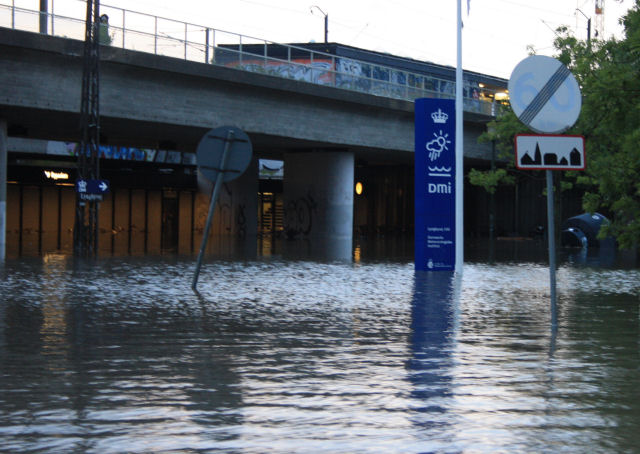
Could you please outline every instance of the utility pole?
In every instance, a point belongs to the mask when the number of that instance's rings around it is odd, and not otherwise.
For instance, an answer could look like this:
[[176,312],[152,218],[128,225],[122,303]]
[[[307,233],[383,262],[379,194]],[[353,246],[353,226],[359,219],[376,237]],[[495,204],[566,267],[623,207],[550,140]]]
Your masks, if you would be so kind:
[[[99,31],[100,22],[99,0],[87,0],[86,21],[80,118],[81,122],[81,139],[77,153],[78,157],[77,166],[77,186],[81,181],[97,180],[100,174],[99,163],[99,136],[100,132],[99,121]],[[85,194],[76,188],[76,205],[74,235],[74,256],[88,256],[97,254],[98,234],[98,201],[94,199],[87,200],[83,198]]]

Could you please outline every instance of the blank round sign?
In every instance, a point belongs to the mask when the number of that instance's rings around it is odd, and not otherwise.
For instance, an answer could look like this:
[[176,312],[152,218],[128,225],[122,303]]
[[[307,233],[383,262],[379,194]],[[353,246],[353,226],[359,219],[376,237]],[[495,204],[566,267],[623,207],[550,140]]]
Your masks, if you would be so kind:
[[537,133],[558,134],[565,131],[574,125],[580,113],[581,107],[581,96],[579,86],[573,74],[559,61],[550,57],[537,55],[528,57],[520,62],[513,71],[508,84],[510,103],[515,114],[523,123]]
[[[242,175],[247,168],[252,158],[252,145],[250,140],[246,133],[238,128],[230,126],[225,126],[213,129],[206,133],[199,143],[196,152],[196,158],[198,167],[202,174],[208,179],[212,181],[216,180],[219,173],[223,170],[223,181],[228,182]],[[222,158],[227,142],[229,147],[226,164],[222,170]]]

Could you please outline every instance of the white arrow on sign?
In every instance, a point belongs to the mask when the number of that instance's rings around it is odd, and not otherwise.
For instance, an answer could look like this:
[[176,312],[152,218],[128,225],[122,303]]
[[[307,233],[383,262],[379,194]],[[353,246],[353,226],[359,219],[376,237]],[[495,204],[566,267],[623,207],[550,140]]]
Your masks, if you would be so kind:
[[574,124],[580,114],[581,106],[581,96],[579,86],[573,74],[559,61],[550,57],[534,55],[524,59],[515,68],[508,83],[510,102],[514,112],[520,120],[534,131],[540,133],[558,134],[567,130]]
[[515,144],[516,154],[516,167],[520,169],[539,170],[584,170],[586,166],[585,157],[585,144],[584,137],[580,136],[562,135],[533,135],[521,134],[516,136]]
[[108,189],[108,185],[103,181],[101,181],[99,185],[100,190],[104,192]]

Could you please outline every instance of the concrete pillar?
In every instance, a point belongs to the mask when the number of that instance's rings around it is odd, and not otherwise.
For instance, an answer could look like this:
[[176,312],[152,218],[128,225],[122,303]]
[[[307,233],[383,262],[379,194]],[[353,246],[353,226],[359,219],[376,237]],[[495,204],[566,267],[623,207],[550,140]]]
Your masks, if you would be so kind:
[[0,118],[0,262],[4,261],[6,257],[6,238],[7,212],[6,208],[7,192],[7,163],[8,147],[7,124],[6,120]]
[[354,156],[352,152],[341,152],[317,150],[309,152],[296,152],[286,153],[284,159],[284,224],[285,234],[290,238],[308,239],[312,252],[330,259],[350,259],[353,233]]

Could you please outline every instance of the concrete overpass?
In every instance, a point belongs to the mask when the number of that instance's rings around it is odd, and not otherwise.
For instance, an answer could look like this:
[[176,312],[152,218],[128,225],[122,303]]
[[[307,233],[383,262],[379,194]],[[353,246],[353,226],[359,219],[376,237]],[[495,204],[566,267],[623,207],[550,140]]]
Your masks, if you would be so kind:
[[[100,106],[102,135],[109,144],[150,147],[169,142],[182,151],[193,151],[206,130],[223,125],[234,125],[246,131],[252,140],[257,157],[282,158],[289,169],[297,169],[285,176],[285,199],[295,200],[314,190],[318,222],[311,233],[319,238],[351,238],[353,211],[353,167],[356,160],[374,163],[413,163],[414,119],[413,102],[349,91],[230,68],[111,47],[101,46]],[[78,134],[83,45],[80,41],[8,29],[0,28],[0,119],[7,121],[9,134],[31,139],[77,140]],[[465,159],[488,159],[491,148],[476,142],[490,116],[465,112]],[[256,192],[256,184],[242,183],[248,198]]]
[[[153,147],[163,140],[175,141],[180,149],[194,149],[205,130],[225,124],[233,124],[245,130],[262,153],[278,153],[285,149],[318,148],[350,149],[357,154],[395,161],[411,160],[413,151],[413,102],[381,97],[229,68],[104,46],[101,50],[100,110],[102,132],[109,142]],[[22,129],[28,137],[61,140],[76,140],[80,100],[83,42],[9,29],[0,28],[0,113],[10,124]],[[465,158],[487,158],[488,149],[477,144],[477,135],[492,117],[468,112],[465,116]]]

